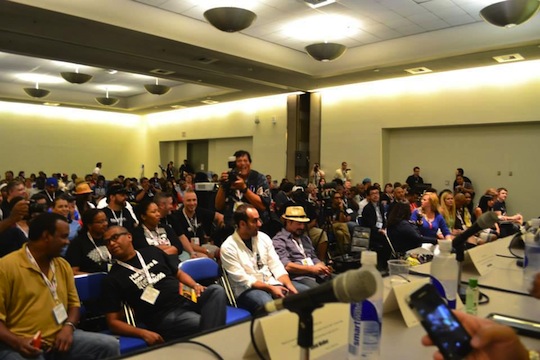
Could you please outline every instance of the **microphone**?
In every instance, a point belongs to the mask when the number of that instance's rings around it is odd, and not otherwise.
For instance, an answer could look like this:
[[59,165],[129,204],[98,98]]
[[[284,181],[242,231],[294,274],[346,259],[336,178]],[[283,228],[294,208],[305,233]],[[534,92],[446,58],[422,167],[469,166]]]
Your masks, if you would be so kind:
[[498,221],[498,217],[496,213],[492,211],[488,211],[481,215],[473,225],[457,236],[452,240],[452,244],[454,248],[456,248],[464,244],[469,237],[484,229],[490,228]]
[[293,312],[297,310],[312,309],[320,307],[325,303],[334,302],[341,302],[345,303],[358,302],[366,299],[373,295],[377,289],[377,284],[374,275],[365,270],[360,269],[358,270],[350,270],[337,276],[332,280],[309,290],[283,298],[277,299],[264,305],[264,310],[269,313],[283,309],[287,309]]

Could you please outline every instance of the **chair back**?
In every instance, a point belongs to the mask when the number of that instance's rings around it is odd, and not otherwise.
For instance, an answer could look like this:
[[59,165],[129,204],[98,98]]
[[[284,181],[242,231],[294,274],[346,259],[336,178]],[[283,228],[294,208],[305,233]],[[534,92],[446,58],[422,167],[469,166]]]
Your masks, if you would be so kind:
[[180,263],[179,268],[193,278],[197,282],[204,280],[217,280],[221,276],[219,266],[215,261],[209,258],[197,258],[187,260]]

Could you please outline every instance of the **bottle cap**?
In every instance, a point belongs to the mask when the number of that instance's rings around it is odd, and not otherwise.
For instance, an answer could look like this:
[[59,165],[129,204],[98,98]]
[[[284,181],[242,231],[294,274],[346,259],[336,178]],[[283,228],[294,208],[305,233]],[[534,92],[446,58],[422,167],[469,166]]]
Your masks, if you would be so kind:
[[478,279],[474,278],[470,278],[469,281],[469,287],[472,287],[473,288],[478,286]]
[[373,251],[365,251],[361,252],[361,261],[360,261],[362,265],[377,265],[377,253]]
[[450,253],[452,249],[452,240],[440,239],[438,241],[439,249],[441,252],[445,252]]

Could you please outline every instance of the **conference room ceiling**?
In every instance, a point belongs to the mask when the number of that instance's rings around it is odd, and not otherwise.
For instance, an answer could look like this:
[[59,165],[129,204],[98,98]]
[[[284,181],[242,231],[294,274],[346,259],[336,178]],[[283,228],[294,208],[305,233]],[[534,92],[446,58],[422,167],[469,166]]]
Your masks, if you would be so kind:
[[[332,86],[412,75],[403,70],[425,66],[434,72],[497,64],[493,56],[520,54],[526,60],[540,59],[540,15],[523,24],[509,29],[496,27],[481,20],[479,11],[494,0],[338,0],[332,4],[314,9],[301,0],[250,0],[245,2],[220,0],[78,0],[18,0],[0,2],[0,100],[33,103],[51,103],[67,106],[142,114],[269,95],[312,90]],[[258,15],[252,26],[238,33],[221,32],[206,22],[202,13],[217,4],[245,6]],[[284,31],[285,27],[294,22],[317,16],[338,16],[346,16],[352,19],[345,36],[337,40],[317,38],[314,30]],[[331,62],[319,62],[309,57],[303,48],[308,44],[328,40],[344,44],[348,49],[343,56]],[[15,77],[22,73],[49,75],[61,81],[54,83],[40,82],[39,87],[52,91],[47,97],[39,99],[29,97],[22,88],[36,86],[33,82]],[[60,71],[77,71],[94,75],[87,84],[75,85],[60,79]],[[142,85],[155,82],[157,76],[159,83],[173,88],[169,93],[160,96],[148,94]],[[105,95],[105,89],[120,101],[114,106],[102,106],[93,99]],[[323,28],[322,19],[317,22]]]

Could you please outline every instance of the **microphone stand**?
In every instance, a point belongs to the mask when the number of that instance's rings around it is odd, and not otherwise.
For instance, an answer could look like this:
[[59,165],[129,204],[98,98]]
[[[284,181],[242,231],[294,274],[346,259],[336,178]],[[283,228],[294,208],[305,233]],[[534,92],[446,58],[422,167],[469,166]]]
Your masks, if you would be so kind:
[[313,318],[312,314],[314,310],[323,306],[319,305],[317,306],[311,306],[290,310],[298,315],[299,319],[297,341],[297,343],[301,350],[300,355],[300,360],[309,360],[310,356],[310,349],[313,345]]

